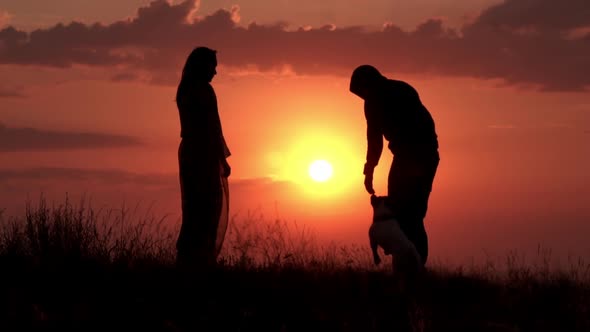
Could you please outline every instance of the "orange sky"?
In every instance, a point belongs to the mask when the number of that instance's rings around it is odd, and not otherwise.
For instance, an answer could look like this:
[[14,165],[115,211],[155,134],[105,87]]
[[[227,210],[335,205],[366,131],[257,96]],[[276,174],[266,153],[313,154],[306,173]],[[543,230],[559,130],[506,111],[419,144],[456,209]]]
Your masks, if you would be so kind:
[[[547,245],[564,258],[570,253],[588,256],[590,245],[586,239],[590,229],[590,96],[586,88],[589,84],[590,37],[555,37],[554,31],[568,32],[590,24],[590,15],[571,16],[571,25],[548,16],[542,6],[519,17],[529,28],[528,36],[512,17],[524,6],[521,0],[512,0],[496,6],[494,1],[478,1],[479,9],[458,0],[453,11],[445,8],[449,26],[456,27],[462,12],[473,16],[457,37],[433,20],[412,32],[405,27],[427,21],[443,9],[425,2],[422,16],[399,24],[403,29],[383,33],[348,30],[346,23],[382,26],[383,16],[356,16],[335,5],[324,16],[339,24],[331,29],[311,28],[310,34],[287,34],[271,23],[284,19],[285,8],[269,7],[268,12],[240,3],[240,10],[216,12],[214,8],[230,8],[232,4],[203,2],[193,25],[195,38],[166,36],[184,27],[179,23],[190,11],[190,2],[155,1],[136,15],[114,9],[93,17],[106,28],[97,33],[84,25],[53,28],[58,19],[15,45],[14,36],[27,33],[27,18],[43,13],[0,3],[0,10],[10,14],[16,29],[0,30],[0,76],[6,78],[0,85],[0,199],[9,214],[21,214],[27,195],[36,198],[42,192],[59,202],[66,192],[76,196],[87,192],[99,204],[117,206],[124,202],[155,202],[160,213],[170,213],[174,223],[179,213],[176,151],[179,140],[178,116],[173,99],[183,58],[193,45],[181,44],[188,40],[206,43],[219,50],[219,75],[214,79],[225,136],[232,151],[231,211],[239,216],[251,209],[312,226],[325,239],[365,244],[371,213],[368,198],[361,183],[366,143],[362,101],[348,92],[348,75],[357,63],[374,63],[389,77],[405,80],[416,87],[435,120],[440,140],[441,161],[431,198],[427,224],[434,258],[462,261],[486,252],[535,251],[537,244]],[[314,183],[307,174],[307,167],[316,158],[331,161],[335,176],[323,183]],[[377,194],[384,194],[391,155],[385,150],[375,177]],[[292,13],[287,19],[294,24],[316,24]],[[127,25],[111,23],[126,15],[137,18]],[[350,44],[354,36],[363,38],[366,49]],[[63,8],[64,24],[77,16]],[[148,1],[128,1],[126,6],[148,6]],[[320,10],[303,1],[301,12]],[[92,15],[80,12],[85,24],[92,21]],[[568,47],[548,54],[544,51],[558,46]],[[256,21],[261,25],[248,27],[246,22]]]

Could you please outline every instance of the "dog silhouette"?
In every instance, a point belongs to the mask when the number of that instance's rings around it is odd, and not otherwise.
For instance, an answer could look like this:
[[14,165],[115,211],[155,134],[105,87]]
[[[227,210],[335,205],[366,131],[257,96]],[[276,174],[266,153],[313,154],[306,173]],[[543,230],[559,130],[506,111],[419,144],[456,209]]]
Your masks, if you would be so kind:
[[394,271],[418,271],[421,267],[421,259],[413,243],[409,240],[400,227],[399,222],[393,217],[393,213],[388,205],[388,197],[372,195],[370,201],[373,208],[373,221],[369,229],[369,234],[370,246],[372,251],[374,262],[378,266],[381,262],[378,252],[378,247],[382,248],[385,255],[392,255],[392,264]]

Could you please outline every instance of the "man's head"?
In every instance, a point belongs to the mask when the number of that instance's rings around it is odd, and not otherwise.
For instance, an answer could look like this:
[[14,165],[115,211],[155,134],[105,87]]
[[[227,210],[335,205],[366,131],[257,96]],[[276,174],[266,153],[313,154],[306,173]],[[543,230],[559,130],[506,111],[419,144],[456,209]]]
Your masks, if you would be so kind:
[[203,81],[210,82],[216,74],[217,59],[216,54],[217,51],[206,47],[196,47],[190,54],[187,59],[183,71],[183,79],[186,79],[190,81]]
[[370,90],[373,88],[381,81],[385,78],[376,68],[370,65],[361,65],[354,70],[351,77],[350,86],[349,90],[356,95],[365,100]]

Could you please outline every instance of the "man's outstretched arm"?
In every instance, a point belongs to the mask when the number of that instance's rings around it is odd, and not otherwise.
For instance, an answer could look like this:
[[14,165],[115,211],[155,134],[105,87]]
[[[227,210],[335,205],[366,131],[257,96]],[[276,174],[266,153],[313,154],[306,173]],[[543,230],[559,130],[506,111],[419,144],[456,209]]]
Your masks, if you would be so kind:
[[383,139],[381,129],[381,125],[378,118],[376,116],[376,110],[366,103],[365,104],[365,115],[367,122],[367,147],[366,162],[364,166],[363,173],[365,176],[365,187],[370,194],[374,194],[373,185],[372,186],[374,168],[378,165],[379,160],[382,153],[383,145]]
[[382,153],[383,145],[383,140],[381,132],[377,129],[372,127],[368,123],[367,130],[367,149],[366,160],[364,172],[365,176],[368,170],[372,172],[374,168],[378,165],[379,160]]

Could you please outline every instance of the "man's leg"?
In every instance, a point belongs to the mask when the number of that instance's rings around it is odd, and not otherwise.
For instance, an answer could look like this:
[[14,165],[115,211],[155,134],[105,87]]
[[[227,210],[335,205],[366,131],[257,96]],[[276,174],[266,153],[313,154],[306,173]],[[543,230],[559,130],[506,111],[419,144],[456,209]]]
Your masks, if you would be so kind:
[[414,245],[416,249],[422,260],[422,264],[426,264],[428,256],[429,251],[428,246],[428,238],[426,230],[424,224],[424,219],[413,216],[407,216],[401,218],[400,227],[404,232],[408,238]]
[[428,256],[428,238],[424,224],[424,220],[427,209],[429,196],[432,188],[432,184],[438,163],[438,156],[429,160],[422,160],[402,158],[395,158],[391,167],[388,179],[388,196],[390,197],[392,209],[400,224],[400,228],[404,231],[409,240],[413,243],[421,257],[423,264],[426,263]]

